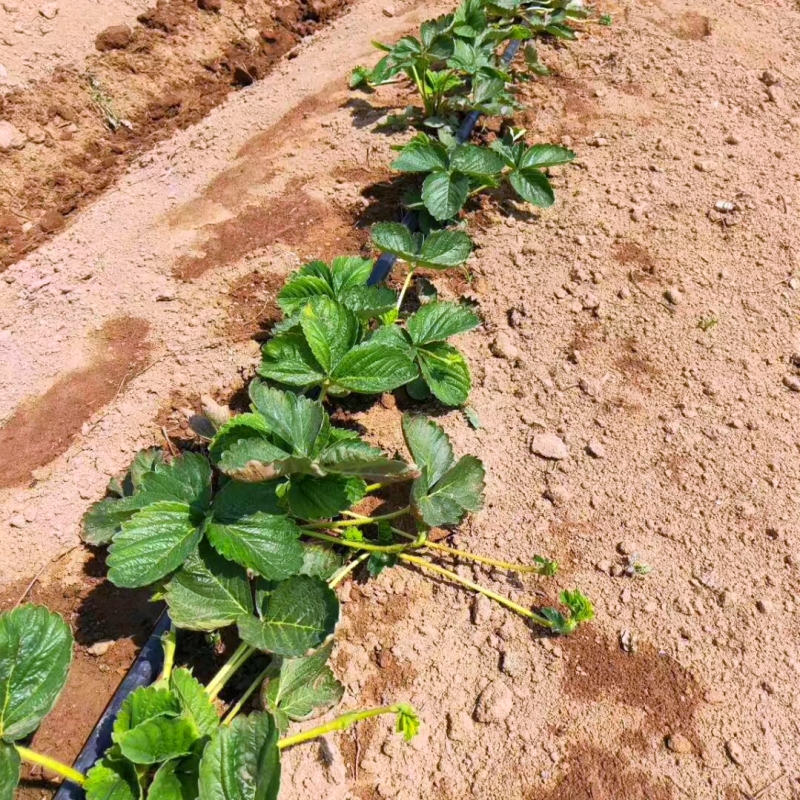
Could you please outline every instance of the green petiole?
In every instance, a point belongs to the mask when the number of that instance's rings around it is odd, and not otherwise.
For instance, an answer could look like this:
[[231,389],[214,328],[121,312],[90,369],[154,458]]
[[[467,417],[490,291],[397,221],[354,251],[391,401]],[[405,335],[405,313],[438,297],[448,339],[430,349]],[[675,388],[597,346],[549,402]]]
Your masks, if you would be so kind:
[[355,519],[334,521],[330,522],[323,521],[299,526],[301,530],[308,531],[327,528],[332,529],[351,527],[366,524],[376,524],[385,521],[389,521],[406,515],[411,512],[410,505],[399,510],[383,515],[372,517],[364,517],[360,516]]
[[256,651],[256,649],[248,645],[241,643],[228,661],[219,670],[206,687],[206,691],[210,699],[215,699],[230,679],[235,673]]

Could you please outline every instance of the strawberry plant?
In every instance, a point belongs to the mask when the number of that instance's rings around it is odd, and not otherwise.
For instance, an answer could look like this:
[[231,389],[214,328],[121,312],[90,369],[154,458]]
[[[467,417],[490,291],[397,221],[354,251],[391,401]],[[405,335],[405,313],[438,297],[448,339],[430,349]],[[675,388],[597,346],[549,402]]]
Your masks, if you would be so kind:
[[407,384],[411,395],[419,399],[431,392],[446,405],[461,405],[466,401],[472,381],[465,357],[445,340],[475,327],[481,322],[472,310],[454,303],[435,303],[402,320],[401,306],[416,267],[440,269],[462,264],[471,251],[471,240],[461,231],[437,231],[426,237],[412,234],[400,224],[377,224],[373,230],[374,245],[407,261],[411,269],[400,295],[385,287],[366,286],[372,263],[361,259],[336,258],[331,265],[313,261],[293,274],[278,295],[278,302],[286,317],[276,327],[277,334],[264,346],[260,375],[273,381],[307,390],[320,387],[323,400],[329,395],[339,396],[352,392],[370,393],[389,391]]
[[[276,800],[281,782],[281,750],[382,714],[394,714],[397,731],[408,741],[418,732],[419,720],[412,707],[405,704],[348,712],[316,728],[282,738],[291,721],[317,716],[339,702],[344,690],[326,666],[330,646],[310,656],[277,659],[221,717],[216,697],[224,681],[220,673],[205,687],[184,667],[174,667],[175,629],[164,638],[165,660],[162,676],[151,686],[139,688],[126,697],[114,722],[111,749],[84,775],[69,766],[20,744],[36,730],[52,709],[67,680],[74,646],[71,631],[59,616],[40,606],[26,605],[0,615],[0,695],[4,698],[0,715],[0,800],[12,800],[21,776],[21,761],[32,763],[84,787],[87,800],[187,799],[210,800],[224,796],[237,800]],[[244,715],[239,712],[264,680],[265,710]],[[225,680],[234,674],[228,663]]]
[[554,203],[554,194],[549,181],[541,170],[570,163],[576,155],[565,147],[549,144],[527,146],[522,140],[525,131],[513,130],[488,147],[471,144],[460,144],[448,136],[436,140],[420,132],[407,144],[398,148],[400,155],[391,165],[394,170],[425,175],[419,199],[409,204],[411,208],[422,208],[439,223],[455,219],[470,197],[490,189],[496,189],[506,181],[521,199],[541,207],[548,207]]

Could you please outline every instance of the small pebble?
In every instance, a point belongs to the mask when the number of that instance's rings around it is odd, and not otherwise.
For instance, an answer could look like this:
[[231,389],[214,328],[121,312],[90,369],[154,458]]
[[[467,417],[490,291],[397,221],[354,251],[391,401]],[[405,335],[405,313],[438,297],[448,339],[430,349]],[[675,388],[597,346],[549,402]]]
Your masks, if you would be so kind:
[[55,3],[47,3],[39,9],[39,14],[46,19],[51,20],[55,18],[59,11],[59,6]]
[[114,640],[104,640],[95,643],[87,648],[87,653],[95,657],[104,656],[115,643]]
[[535,454],[543,458],[551,460],[561,460],[566,458],[570,455],[567,446],[562,439],[554,434],[548,433],[542,433],[534,436],[531,446],[531,451]]
[[693,746],[690,740],[679,732],[668,736],[665,741],[667,748],[673,752],[680,754],[688,754],[693,752]]
[[605,446],[599,441],[595,439],[589,441],[587,448],[587,452],[592,456],[599,459],[605,458],[606,454]]
[[796,376],[792,375],[788,375],[783,378],[783,384],[789,389],[794,392],[800,392],[800,379]]
[[774,605],[770,600],[764,599],[756,601],[756,607],[759,612],[763,614],[771,614],[774,610]]
[[638,544],[630,540],[624,540],[618,543],[617,548],[618,552],[623,555],[632,555],[636,553],[639,549]]
[[669,287],[664,293],[665,299],[670,303],[674,305],[678,305],[682,301],[683,297],[682,293],[678,289],[673,287]]
[[725,745],[725,750],[728,757],[734,764],[742,766],[744,761],[744,752],[741,746],[734,740],[729,740]]

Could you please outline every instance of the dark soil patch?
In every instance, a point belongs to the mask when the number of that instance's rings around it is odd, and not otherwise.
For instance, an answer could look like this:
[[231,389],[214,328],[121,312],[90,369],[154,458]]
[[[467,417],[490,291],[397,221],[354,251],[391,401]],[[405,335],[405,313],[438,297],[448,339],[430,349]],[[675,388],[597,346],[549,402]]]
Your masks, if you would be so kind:
[[285,281],[285,276],[262,272],[256,270],[244,276],[233,284],[227,295],[229,300],[228,319],[224,333],[236,340],[253,338],[265,339],[274,324],[280,320],[282,313],[277,303],[277,296]]
[[573,753],[568,763],[568,770],[565,775],[555,787],[543,793],[539,791],[528,796],[532,800],[674,800],[674,793],[671,788],[663,784],[658,785],[650,782],[645,772],[631,768],[630,762],[618,753],[608,751],[589,745],[585,745]]
[[[229,93],[260,78],[301,39],[336,17],[347,7],[348,0],[321,3],[316,0],[293,0],[276,11],[263,0],[249,0],[244,13],[260,34],[257,39],[244,38],[235,21],[223,14],[209,13],[183,0],[159,0],[156,7],[141,15],[128,45],[96,54],[89,59],[85,72],[63,68],[32,88],[0,97],[0,115],[21,130],[41,127],[44,138],[41,145],[32,145],[3,157],[7,194],[0,209],[0,270],[37,246],[119,177],[133,160],[176,131],[195,124],[226,98]],[[192,52],[193,40],[218,46],[217,55],[201,61]],[[131,124],[111,131],[107,109]]]
[[140,319],[126,317],[108,321],[92,338],[91,344],[97,351],[91,366],[64,375],[42,396],[24,401],[0,431],[0,452],[14,455],[0,460],[0,488],[22,485],[31,480],[33,471],[47,464],[67,450],[81,430],[83,423],[118,395],[125,385],[143,366],[150,348],[147,342],[148,324]]
[[[564,648],[570,655],[570,668],[564,671],[563,688],[566,694],[583,701],[593,703],[601,698],[646,712],[641,725],[647,733],[661,737],[674,733],[680,733],[693,741],[696,747],[701,746],[695,731],[697,710],[701,701],[702,688],[693,675],[672,658],[646,643],[641,644],[635,654],[627,654],[615,643],[596,638],[596,632],[590,628],[583,628],[564,641]],[[623,792],[616,797],[629,797]]]
[[209,270],[233,264],[243,257],[280,242],[294,249],[304,257],[329,259],[347,252],[358,251],[367,237],[354,228],[349,215],[331,205],[311,197],[300,188],[261,206],[249,207],[235,217],[207,227],[210,231],[210,237],[205,243],[205,254],[198,258],[182,257],[176,265],[175,276],[183,280],[196,279]]
[[673,32],[676,37],[683,40],[698,41],[710,36],[712,31],[709,18],[694,11],[689,11],[682,14],[678,22],[674,27]]

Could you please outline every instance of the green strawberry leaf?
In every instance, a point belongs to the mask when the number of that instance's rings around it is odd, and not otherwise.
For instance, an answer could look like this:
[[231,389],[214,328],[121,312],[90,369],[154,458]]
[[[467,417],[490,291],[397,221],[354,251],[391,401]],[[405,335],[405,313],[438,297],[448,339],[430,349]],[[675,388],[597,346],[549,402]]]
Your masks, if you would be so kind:
[[265,438],[269,431],[266,421],[261,414],[251,413],[244,413],[233,417],[219,428],[209,445],[209,455],[213,464],[218,464],[225,450],[233,444],[248,439],[255,439],[260,440]]
[[444,341],[450,337],[472,330],[480,324],[480,318],[467,306],[457,303],[438,301],[434,301],[424,305],[415,313],[409,317],[406,324],[408,332],[415,345],[422,345],[432,342]]
[[367,562],[367,570],[372,578],[377,578],[385,569],[393,567],[398,563],[398,555],[391,553],[376,552],[371,554]]
[[482,507],[485,471],[481,461],[473,456],[464,456],[435,483],[429,481],[425,468],[421,477],[414,482],[411,493],[411,503],[413,512],[416,518],[430,527],[457,524],[462,521],[468,512],[478,511]]
[[471,379],[469,367],[462,353],[447,343],[441,342],[433,342],[418,349],[418,359],[422,375],[431,391],[442,403],[452,406],[462,406],[467,400],[471,386]]
[[287,445],[286,449],[298,455],[309,455],[313,450],[314,445],[322,429],[326,414],[320,403],[290,392],[284,392],[269,386],[255,379],[250,385],[249,390],[250,397],[256,409],[262,416],[269,431],[277,435]]
[[193,720],[183,716],[178,717],[158,716],[143,722],[120,736],[117,741],[123,756],[136,764],[154,764],[190,754],[194,743],[200,738],[200,734]]
[[226,558],[269,580],[281,580],[298,573],[302,565],[302,546],[299,541],[300,531],[296,524],[286,517],[259,512],[234,520],[210,522],[206,529],[206,536],[215,550]]
[[316,297],[326,296],[333,297],[334,292],[329,280],[316,276],[301,274],[299,272],[292,275],[277,296],[277,304],[288,317],[301,311],[309,301]]
[[209,506],[211,495],[211,468],[205,456],[192,453],[186,453],[175,458],[170,464],[162,463],[156,465],[153,471],[144,473],[141,479],[141,492],[156,501],[173,501],[177,503],[185,503],[198,510],[204,510]]
[[272,665],[261,690],[262,705],[274,716],[280,731],[285,733],[290,721],[303,721],[320,715],[339,703],[344,693],[344,688],[334,675],[327,663],[332,647],[331,643],[310,656],[292,659],[280,658]]
[[425,238],[416,262],[421,266],[439,269],[459,266],[465,262],[472,251],[472,241],[466,233],[456,230],[442,230],[433,232]]
[[373,264],[371,260],[358,257],[338,257],[333,259],[330,270],[331,276],[331,282],[337,299],[341,299],[343,293],[355,287],[365,286],[372,272]]
[[225,522],[236,520],[260,512],[271,514],[281,514],[286,513],[282,507],[277,493],[282,481],[278,480],[261,483],[247,483],[229,480],[222,487],[215,496],[212,508],[213,517],[216,521]]
[[400,349],[369,341],[353,348],[343,357],[331,376],[335,383],[348,390],[364,393],[377,393],[392,390],[414,378],[417,373],[417,368],[408,356]]
[[[23,605],[0,615],[0,739],[9,743],[21,740],[36,730],[44,718],[52,709],[66,682],[72,657],[73,638],[69,627],[60,616],[38,605]],[[12,759],[6,758],[7,765]]]
[[147,800],[196,800],[197,796],[196,785],[196,777],[190,773],[180,771],[181,764],[180,760],[170,760],[160,765],[153,778],[147,792]]
[[130,762],[116,758],[105,757],[88,771],[84,788],[87,800],[139,800],[141,793],[138,777],[135,767]]
[[570,163],[575,157],[575,153],[567,148],[551,144],[540,144],[529,147],[525,150],[521,158],[519,165],[520,169],[535,168],[544,168],[562,165]]
[[258,618],[251,616],[239,618],[238,625],[240,638],[249,645],[263,651],[290,657],[300,656],[321,646],[333,634],[339,619],[339,604],[335,594],[324,581],[309,576],[299,575],[280,582],[266,596],[261,604]]
[[414,239],[409,229],[399,223],[377,223],[371,230],[371,237],[374,246],[383,252],[392,254],[404,260],[409,261],[413,260],[417,252]]
[[305,544],[304,549],[303,565],[301,569],[301,574],[319,578],[327,582],[344,563],[344,559],[334,550],[327,546],[316,544]]
[[173,670],[170,681],[172,693],[178,698],[183,715],[192,720],[202,736],[212,736],[219,725],[219,719],[214,705],[210,699],[204,687],[192,674],[190,670],[182,667]]
[[14,800],[15,791],[20,779],[21,771],[21,761],[18,753],[14,746],[0,740],[0,800]]
[[435,172],[427,176],[423,183],[422,199],[426,209],[438,222],[446,221],[456,217],[466,202],[469,194],[469,178],[465,175],[457,173],[441,172]]
[[196,547],[202,536],[202,520],[187,503],[162,501],[153,504],[136,514],[122,526],[121,532],[116,535],[110,548],[107,562],[109,567],[108,579],[118,587],[133,588],[152,585],[179,567]]
[[353,286],[342,292],[340,300],[343,305],[357,316],[360,320],[371,320],[395,308],[397,301],[397,293],[387,287],[369,286]]
[[259,375],[278,382],[294,386],[312,386],[321,382],[325,377],[325,373],[316,359],[303,333],[293,330],[276,336],[266,343],[262,349],[262,361],[258,369]]
[[169,608],[171,619],[178,628],[191,630],[210,631],[233,624],[239,617],[253,614],[253,603],[246,570],[222,557],[205,542],[201,542],[199,549],[188,557],[181,568],[165,586],[164,598]]
[[406,414],[402,420],[402,429],[407,445],[416,464],[426,472],[428,483],[425,488],[436,483],[455,463],[454,453],[448,437],[442,427],[423,416],[414,416]]
[[391,165],[392,170],[416,173],[425,173],[440,170],[446,170],[448,166],[448,156],[446,148],[423,133],[419,133],[413,139],[400,149],[400,154]]
[[487,176],[499,175],[506,165],[502,156],[487,147],[470,144],[463,144],[455,147],[450,156],[450,169],[472,177],[483,178]]
[[541,207],[551,207],[556,199],[553,190],[547,177],[536,169],[529,169],[517,169],[509,174],[509,181],[519,196],[534,205]]
[[260,712],[246,716],[237,716],[229,726],[222,726],[216,736],[207,746],[200,761],[199,800],[277,800],[280,787],[280,752],[277,745],[279,733],[272,717],[267,713]]
[[309,302],[301,312],[300,323],[309,347],[325,373],[329,374],[333,372],[347,352],[352,349],[357,342],[360,329],[358,320],[354,313],[333,299],[326,297],[318,297]]
[[344,510],[349,509],[365,495],[366,484],[361,478],[342,475],[329,475],[325,477],[317,477],[306,475],[292,478],[286,495],[290,512],[297,518],[305,520],[317,520],[334,518]]
[[117,498],[105,498],[93,504],[83,517],[83,524],[81,536],[82,540],[88,544],[95,546],[107,545],[121,529],[122,524],[128,520],[138,511],[150,504],[151,500],[148,496],[141,494]]
[[338,473],[343,475],[358,476],[373,482],[387,480],[393,478],[402,479],[409,475],[409,465],[402,460],[389,458],[379,449],[365,442],[353,440],[335,443],[322,452],[319,459],[321,467],[328,473]]
[[168,689],[154,686],[139,687],[126,697],[114,722],[112,738],[117,744],[123,736],[135,728],[152,719],[163,717],[177,717],[181,712],[181,706],[179,697]]

